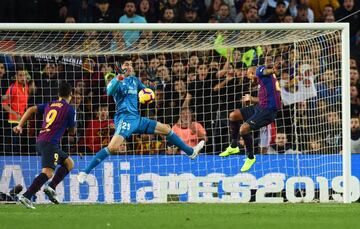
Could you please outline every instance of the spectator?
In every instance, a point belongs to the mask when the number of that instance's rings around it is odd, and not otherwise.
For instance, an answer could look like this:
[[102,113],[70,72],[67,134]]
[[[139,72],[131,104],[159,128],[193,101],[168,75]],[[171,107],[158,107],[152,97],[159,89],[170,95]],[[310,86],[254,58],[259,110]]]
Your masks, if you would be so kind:
[[333,15],[327,15],[326,17],[325,15],[324,22],[329,23],[334,23],[335,21],[335,16]]
[[[355,4],[354,0],[344,0],[342,6],[335,11],[334,13],[336,20],[336,21],[341,20],[341,22],[348,22],[350,27],[350,36],[352,40],[353,38],[360,29],[360,25],[359,20],[360,22],[360,17],[359,13],[357,13],[353,14],[354,12],[356,12],[359,8],[359,6]],[[353,16],[348,17],[351,13],[352,15]],[[343,20],[341,19],[346,18]]]
[[143,135],[139,135],[135,136],[135,149],[137,154],[141,154],[142,155],[144,154],[157,155],[164,152],[165,150],[165,139],[163,136],[152,134],[141,134]]
[[156,7],[152,5],[151,4],[149,0],[141,0],[139,4],[139,10],[138,8],[139,15],[143,17],[149,23],[156,23],[158,20],[157,16],[157,12],[155,10]]
[[332,10],[336,10],[340,6],[338,0],[312,0],[310,1],[309,2],[309,6],[313,11],[315,19],[316,22],[321,21],[322,16],[324,16],[324,10],[328,11],[324,8],[331,7]]
[[323,9],[322,14],[320,20],[320,21],[324,21],[327,16],[334,16],[334,7],[333,9],[332,5],[328,4],[330,5],[326,5]]
[[[296,0],[291,0],[290,7],[289,5],[290,12],[293,17],[301,19],[302,20],[297,22],[314,22],[314,14],[312,10],[309,5],[310,4],[310,0],[299,0],[299,2],[300,3],[296,4]],[[300,11],[302,12],[299,12]]]
[[161,22],[164,23],[175,23],[176,21],[175,12],[174,14],[174,9],[172,8],[165,8],[163,13]]
[[114,23],[116,22],[116,18],[113,17],[114,15],[110,7],[110,5],[109,0],[96,0],[97,2],[96,7],[97,5],[94,15],[94,22],[97,23]]
[[15,152],[20,153],[19,143],[20,145],[20,136],[13,134],[12,129],[14,127],[18,124],[28,105],[29,89],[27,81],[27,72],[22,69],[18,69],[15,77],[16,81],[10,85],[6,92],[6,94],[2,96],[2,107],[8,114],[8,119],[7,117],[8,123],[7,128],[5,128],[5,142],[11,144],[6,145],[8,152]]
[[355,86],[351,86],[350,88],[351,102],[351,114],[354,115],[360,115],[360,100],[358,90],[359,89]]
[[183,108],[181,111],[179,120],[178,121],[172,128],[173,131],[188,145],[192,147],[196,146],[201,140],[203,140],[207,141],[206,132],[203,126],[199,123],[194,120],[193,114],[189,108]]
[[[218,14],[218,12],[220,9],[221,4],[225,3],[224,0],[211,0],[211,2],[207,0],[206,0],[205,4],[207,9],[203,16],[202,22],[208,22],[211,18]],[[217,19],[218,21],[218,18]]]
[[[127,0],[124,9],[125,15],[121,16],[119,20],[120,23],[147,23],[145,18],[142,17],[136,14],[136,4],[134,0]],[[137,41],[140,37],[140,31],[124,31],[123,36],[126,46],[129,47]]]
[[220,23],[233,23],[234,21],[235,20],[231,17],[230,12],[230,8],[228,4],[224,3],[222,4],[221,4],[218,12],[219,20]]
[[43,70],[39,76],[34,77],[35,83],[37,88],[39,89],[38,92],[41,96],[37,96],[35,102],[38,103],[43,103],[51,101],[56,98],[57,98],[58,94],[58,79],[59,81],[58,72],[58,66],[54,64],[50,63],[47,63],[43,69]]
[[294,21],[294,19],[291,14],[286,14],[281,22],[286,23],[293,23]]
[[76,23],[76,19],[72,16],[67,16],[65,19],[65,23]]
[[276,5],[275,11],[270,17],[267,21],[267,22],[276,23],[282,22],[286,14],[287,10],[287,9],[286,5],[284,1],[278,1]]
[[294,22],[302,23],[306,23],[310,22],[309,19],[309,7],[307,5],[301,4],[303,5],[298,5],[297,8],[297,16],[295,18]]
[[269,17],[274,14],[276,6],[280,3],[284,3],[286,8],[288,8],[289,4],[287,1],[268,0],[267,0],[263,1],[260,7],[259,11],[259,15],[263,20],[264,21],[268,20]]
[[[9,80],[7,77],[5,66],[4,64],[0,62],[0,96],[4,95],[5,94],[7,89],[9,86]],[[0,111],[0,137],[0,152],[4,152],[4,142],[5,138],[2,136],[5,136],[5,134],[4,130],[7,125],[5,122],[6,118],[6,114],[4,110],[2,108]]]
[[325,146],[326,148],[325,153],[330,154],[339,154],[341,150],[342,142],[342,141],[341,121],[338,114],[335,110],[334,108],[330,108],[331,112],[327,112],[327,127],[324,132],[323,137],[324,140],[325,138]]
[[351,119],[351,153],[360,153],[360,125],[359,116],[352,116]]
[[71,145],[72,149],[71,151],[81,152],[85,152],[86,151],[83,140],[82,142],[81,140],[78,145],[74,145],[79,142],[78,141],[77,139],[82,139],[85,135],[85,114],[82,108],[83,101],[83,97],[81,94],[77,93],[73,93],[72,99],[71,101],[71,105],[73,105],[76,112],[76,126],[77,130],[76,135],[77,133],[77,138],[74,136],[69,136],[68,141]]
[[352,86],[358,86],[359,84],[359,72],[357,68],[355,67],[351,67],[350,70],[350,82]]
[[172,80],[174,81],[175,80],[182,80],[186,81],[185,68],[182,62],[183,61],[178,61],[174,62],[174,63],[172,67],[172,78],[173,76]]
[[198,23],[199,21],[198,13],[196,9],[194,8],[186,8],[184,12],[183,18],[183,22],[186,23]]
[[256,23],[260,22],[259,16],[258,15],[258,11],[256,7],[252,7],[247,10],[245,10],[243,19],[239,22],[246,23]]
[[115,127],[113,122],[109,117],[109,113],[108,109],[107,104],[102,104],[98,107],[98,111],[96,115],[95,119],[94,119],[87,121],[86,127],[86,131],[85,136],[83,140],[85,146],[88,151],[94,153],[98,151],[102,148],[108,145],[108,144],[110,140],[111,132],[114,131]]
[[292,144],[288,143],[288,139],[287,135],[283,130],[282,132],[281,130],[276,133],[275,142],[274,144],[271,144],[268,150],[268,154],[272,154],[276,153],[281,154],[291,154],[296,153],[291,149],[291,145]]

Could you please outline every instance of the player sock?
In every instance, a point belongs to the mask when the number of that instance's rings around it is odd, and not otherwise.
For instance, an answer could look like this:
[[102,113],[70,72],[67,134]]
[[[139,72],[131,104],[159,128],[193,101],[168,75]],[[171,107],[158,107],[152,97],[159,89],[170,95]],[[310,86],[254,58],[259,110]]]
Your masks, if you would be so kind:
[[231,148],[236,148],[238,146],[239,138],[240,121],[230,121],[230,125],[231,137],[232,141],[231,142]]
[[253,144],[253,140],[251,134],[247,134],[242,136],[244,140],[249,159],[254,159]]
[[23,195],[24,196],[28,199],[31,199],[32,196],[39,191],[43,184],[44,185],[48,180],[48,178],[46,174],[44,173],[40,173],[33,181],[29,188],[27,190]]
[[49,184],[50,187],[55,190],[57,185],[64,179],[69,172],[67,168],[65,166],[61,166],[56,172],[52,180]]
[[187,145],[172,131],[166,136],[166,137],[168,141],[172,143],[173,144],[178,147],[188,155],[192,155],[193,153],[193,149]]
[[92,169],[94,168],[104,160],[110,155],[110,152],[108,148],[106,147],[97,152],[96,154],[90,163],[86,168],[84,171],[87,174],[89,174]]

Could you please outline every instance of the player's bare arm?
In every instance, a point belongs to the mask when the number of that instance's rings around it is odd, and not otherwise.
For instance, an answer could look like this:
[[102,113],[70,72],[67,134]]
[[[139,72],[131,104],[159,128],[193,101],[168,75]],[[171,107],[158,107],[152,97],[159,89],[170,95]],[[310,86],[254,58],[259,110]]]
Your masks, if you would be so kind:
[[37,106],[33,106],[29,108],[28,108],[24,114],[21,118],[19,124],[15,127],[13,129],[14,132],[18,134],[21,134],[23,130],[23,127],[28,119],[34,114],[38,112]]

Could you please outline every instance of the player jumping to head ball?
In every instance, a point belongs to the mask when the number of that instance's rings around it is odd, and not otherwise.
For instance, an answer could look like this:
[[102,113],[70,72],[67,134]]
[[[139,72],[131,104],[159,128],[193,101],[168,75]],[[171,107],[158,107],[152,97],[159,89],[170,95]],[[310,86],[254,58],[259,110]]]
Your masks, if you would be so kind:
[[79,183],[85,182],[87,176],[93,168],[94,168],[109,156],[109,155],[117,152],[119,147],[126,138],[130,137],[133,133],[144,134],[158,134],[165,135],[168,141],[178,147],[184,152],[185,152],[190,159],[195,159],[204,145],[204,141],[199,142],[194,148],[192,148],[184,143],[172,130],[170,126],[147,118],[140,116],[138,108],[138,92],[147,87],[134,75],[134,71],[131,60],[125,60],[119,70],[119,74],[108,83],[107,88],[107,94],[113,96],[116,104],[116,111],[114,121],[116,128],[115,133],[108,146],[100,150],[94,157],[85,170],[79,173],[78,178]]
[[[259,88],[258,98],[259,100],[258,104],[237,109],[231,112],[229,116],[230,122],[231,138],[232,140],[230,146],[223,152],[219,156],[223,157],[238,153],[240,152],[238,145],[239,139],[239,133],[244,140],[246,149],[248,156],[240,171],[245,172],[249,170],[256,161],[254,154],[253,138],[250,132],[254,130],[257,130],[271,123],[275,120],[278,111],[281,107],[281,102],[280,95],[281,89],[276,77],[279,71],[279,65],[275,64],[273,68],[267,68],[264,66],[254,67],[256,66],[249,67],[247,71],[247,77],[253,82],[257,81]],[[240,123],[246,121],[242,124]]]

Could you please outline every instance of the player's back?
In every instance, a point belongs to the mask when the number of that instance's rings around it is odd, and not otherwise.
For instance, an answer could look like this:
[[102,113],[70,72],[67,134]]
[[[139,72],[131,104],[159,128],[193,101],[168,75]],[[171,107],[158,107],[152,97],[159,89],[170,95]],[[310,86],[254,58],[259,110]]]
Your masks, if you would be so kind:
[[45,104],[38,105],[38,113],[43,113],[43,118],[42,127],[37,140],[38,142],[41,141],[50,142],[56,144],[58,144],[65,131],[68,127],[70,128],[75,127],[75,111],[73,107],[66,102],[68,101],[64,100],[55,100],[49,103]]
[[258,96],[259,98],[259,106],[263,108],[273,109],[277,109],[281,108],[280,90],[281,92],[280,86],[274,74],[266,75],[262,74],[265,68],[265,66],[259,66],[256,70],[256,75],[258,79],[258,82],[260,87]]

